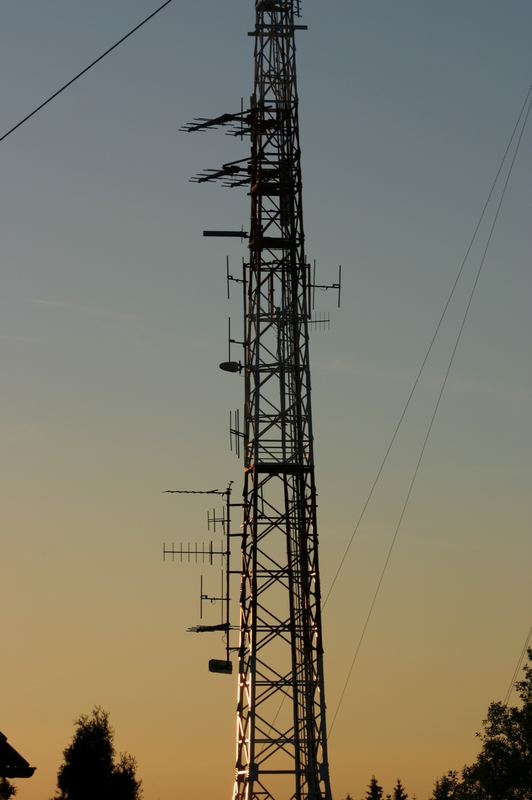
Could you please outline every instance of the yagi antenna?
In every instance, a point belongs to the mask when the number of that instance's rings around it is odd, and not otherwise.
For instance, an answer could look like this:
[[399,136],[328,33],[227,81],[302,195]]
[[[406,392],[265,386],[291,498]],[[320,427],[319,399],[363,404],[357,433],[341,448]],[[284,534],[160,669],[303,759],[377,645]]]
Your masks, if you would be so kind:
[[228,321],[228,360],[220,363],[219,366],[221,370],[232,373],[240,373],[244,367],[240,361],[233,361],[231,358],[231,344],[236,344],[243,345],[243,342],[233,339],[231,335],[231,319],[229,316]]
[[316,259],[314,259],[313,264],[313,269],[312,290],[312,311],[314,311],[315,307],[315,302],[316,280]]
[[338,309],[340,307],[341,295],[341,290],[342,268],[340,264],[338,268],[338,281],[330,284],[320,284],[316,283],[316,262],[314,259],[312,286],[312,311],[315,307],[315,292],[317,288],[323,291],[327,291],[331,289],[338,291],[337,305]]
[[191,632],[201,633],[218,631],[225,634],[225,659],[209,659],[209,671],[219,673],[232,674],[232,663],[230,659],[230,652],[235,649],[230,646],[230,577],[232,573],[230,560],[231,554],[230,544],[232,536],[240,536],[240,532],[232,534],[231,529],[231,508],[238,504],[231,503],[231,488],[234,481],[230,481],[224,491],[215,489],[203,490],[166,490],[165,493],[180,494],[217,494],[225,497],[225,506],[222,514],[217,514],[215,510],[207,515],[208,527],[216,529],[216,524],[221,524],[223,536],[219,549],[215,549],[211,540],[208,545],[196,543],[176,546],[163,544],[163,560],[175,560],[213,565],[215,556],[220,556],[222,565],[221,576],[221,585],[219,594],[211,595],[204,590],[203,575],[200,576],[200,589],[199,608],[200,620],[203,620],[204,603],[211,605],[219,604],[221,617],[219,623],[212,625],[203,623],[187,628]]
[[326,312],[319,312],[314,315],[312,319],[308,321],[308,324],[311,329],[315,331],[323,331],[330,330],[330,314]]
[[[238,408],[234,411],[230,411],[230,423],[229,427],[230,439],[230,450],[235,452],[236,456],[240,459],[241,451],[240,445],[241,439],[243,439],[245,435],[240,426],[240,412]],[[233,436],[234,438],[234,445],[233,442]]]
[[226,277],[227,295],[227,299],[230,299],[230,282],[239,283],[244,284],[244,279],[233,276],[229,271],[229,256],[226,256]]
[[161,493],[182,494],[208,494],[225,495],[227,490],[221,491],[217,489],[205,490],[191,490],[179,489],[177,490],[165,490]]

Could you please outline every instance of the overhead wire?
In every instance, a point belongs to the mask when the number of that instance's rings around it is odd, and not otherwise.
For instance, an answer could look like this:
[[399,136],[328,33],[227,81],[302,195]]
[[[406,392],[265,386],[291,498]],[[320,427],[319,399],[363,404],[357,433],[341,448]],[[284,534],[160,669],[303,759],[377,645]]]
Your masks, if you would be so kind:
[[457,287],[489,205],[520,123],[527,104],[532,93],[532,83],[528,91],[492,183],[482,210],[452,286],[429,344],[396,425],[360,513],[354,528],[326,594],[323,603],[324,609],[341,572],[350,549],[364,517],[398,434],[420,380]]
[[[531,83],[522,105],[487,196],[448,296],[445,302],[439,319],[398,420],[349,540],[345,549],[322,604],[324,611],[345,563],[347,556],[367,510],[420,380],[467,262],[507,159],[527,106],[529,106],[517,146],[519,146],[530,109],[530,100],[532,93]],[[434,420],[434,412],[428,431],[406,500],[380,575],[349,670],[329,731],[331,731],[346,690],[384,578],[417,474]],[[456,343],[435,410],[437,412],[457,345]],[[284,696],[271,723],[274,724],[284,704]],[[466,317],[472,298],[471,296],[466,312]],[[478,281],[479,273],[474,288]],[[460,329],[458,342],[461,335]],[[464,318],[461,328],[465,322]],[[516,149],[514,159],[517,153]]]
[[[448,364],[429,423],[420,452],[406,495],[392,539],[365,619],[335,711],[329,729],[331,733],[343,701],[359,652],[367,630],[375,605],[410,499],[423,458],[434,424],[469,312],[496,226],[509,182],[532,107],[532,102],[529,98],[532,91],[532,84],[527,94],[524,106],[521,111],[519,119],[523,116],[524,108],[528,105],[506,176],[497,205],[486,242],[458,331]],[[515,127],[510,142],[515,138]]]
[[504,705],[507,705],[509,701],[511,695],[519,672],[524,658],[527,652],[530,641],[532,637],[532,625],[529,630],[522,649],[517,662],[510,682],[505,696],[503,702]]
[[167,0],[151,13],[110,47],[71,79],[46,99],[16,124],[0,136],[0,143],[6,139],[41,110],[102,60],[158,14],[174,0]]

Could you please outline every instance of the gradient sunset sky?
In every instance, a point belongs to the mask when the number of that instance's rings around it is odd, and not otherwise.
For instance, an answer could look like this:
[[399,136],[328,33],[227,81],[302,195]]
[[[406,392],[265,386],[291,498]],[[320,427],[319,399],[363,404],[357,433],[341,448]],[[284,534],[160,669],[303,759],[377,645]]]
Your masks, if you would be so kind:
[[[203,228],[247,228],[247,194],[187,183],[193,173],[247,155],[248,145],[217,133],[185,136],[178,127],[194,118],[238,110],[252,89],[253,1],[178,0],[0,146],[2,448],[1,559],[2,654],[0,731],[38,768],[33,779],[17,782],[20,800],[45,800],[53,796],[56,773],[77,716],[98,704],[110,712],[118,749],[136,755],[146,800],[230,800],[234,765],[236,679],[208,674],[207,660],[223,656],[221,640],[185,633],[198,619],[200,573],[213,592],[218,589],[218,570],[162,562],[162,543],[206,541],[207,498],[162,495],[164,489],[241,487],[241,465],[228,448],[228,411],[242,405],[242,381],[217,369],[225,358],[228,315],[238,339],[240,302],[225,300],[225,256],[236,274],[245,249],[237,242],[202,239]],[[297,38],[305,221],[308,257],[317,260],[321,282],[334,281],[341,262],[344,280],[341,310],[330,293],[318,297],[320,311],[332,313],[331,331],[312,334],[311,352],[323,592],[328,590],[450,290],[532,77],[532,4],[527,0],[377,0],[369,2],[303,0],[303,23],[310,27]],[[366,635],[329,742],[335,800],[360,796],[373,773],[389,792],[399,775],[410,794],[425,800],[439,774],[462,766],[479,752],[476,736],[490,701],[503,698],[532,618],[531,544],[532,406],[531,313],[532,289],[532,129],[527,129],[418,479]],[[392,538],[488,232],[489,220],[482,230],[399,437],[324,614],[327,703],[332,718]],[[9,0],[3,3],[0,33],[1,134],[159,5],[147,0]]]

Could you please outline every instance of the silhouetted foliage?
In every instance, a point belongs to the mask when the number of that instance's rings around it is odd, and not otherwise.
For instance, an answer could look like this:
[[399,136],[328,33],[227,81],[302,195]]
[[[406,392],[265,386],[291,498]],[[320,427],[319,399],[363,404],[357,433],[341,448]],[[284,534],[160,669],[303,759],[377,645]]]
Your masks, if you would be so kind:
[[394,788],[393,793],[393,800],[408,800],[408,795],[405,790],[399,778],[397,782]]
[[54,800],[139,800],[141,796],[141,783],[136,776],[136,761],[131,755],[122,753],[115,764],[114,732],[109,723],[109,714],[99,707],[94,707],[91,716],[81,715],[75,722],[76,728],[72,742],[64,751],[64,761],[59,770],[57,780],[58,794]]
[[372,776],[371,780],[368,787],[365,800],[382,800],[383,796],[383,788],[379,784],[375,776]]
[[459,794],[461,783],[458,774],[454,771],[450,771],[444,776],[436,781],[431,800],[458,800],[462,796]]
[[[378,782],[375,776],[372,776],[366,793],[365,800],[383,800],[384,794],[383,793],[383,789]],[[398,779],[393,791],[393,795],[386,794],[384,800],[408,800],[408,796],[403,785],[402,784],[400,779]],[[350,800],[350,795],[347,795],[346,800]]]
[[136,779],[136,761],[134,757],[128,754],[121,754],[118,763],[116,764],[112,778],[112,794],[113,800],[136,800],[141,797],[141,781]]
[[528,648],[528,663],[524,668],[525,678],[515,684],[522,703],[520,707],[509,707],[500,702],[490,703],[487,716],[483,723],[483,731],[478,735],[482,742],[482,750],[474,763],[463,768],[460,778],[456,773],[451,772],[437,781],[431,800],[531,800],[532,796],[532,648]]
[[8,800],[15,795],[17,791],[15,786],[6,778],[0,778],[0,800]]

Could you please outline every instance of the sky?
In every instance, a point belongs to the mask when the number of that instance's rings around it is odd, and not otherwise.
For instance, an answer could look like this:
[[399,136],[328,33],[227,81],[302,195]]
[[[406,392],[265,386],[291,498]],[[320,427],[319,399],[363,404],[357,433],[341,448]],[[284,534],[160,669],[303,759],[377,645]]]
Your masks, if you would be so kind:
[[[247,227],[247,194],[187,183],[193,173],[247,155],[247,145],[214,132],[195,137],[178,132],[192,118],[236,110],[252,90],[253,2],[176,1],[60,97],[0,145],[1,349],[1,471],[2,635],[0,731],[38,768],[32,780],[17,782],[20,800],[48,799],[76,718],[98,704],[110,712],[118,750],[135,754],[146,800],[229,798],[234,775],[235,679],[208,674],[207,659],[223,656],[221,641],[185,633],[198,620],[199,575],[216,591],[219,573],[206,567],[162,563],[162,543],[208,541],[205,498],[162,494],[164,489],[240,486],[242,466],[228,448],[229,410],[241,406],[242,383],[216,367],[225,358],[227,317],[239,326],[239,298],[225,299],[225,256],[235,273],[245,252],[239,242],[202,239],[202,229]],[[331,330],[312,334],[311,352],[322,585],[329,588],[441,313],[530,83],[532,7],[528,0],[417,0],[361,2],[304,0],[298,59],[305,222],[308,256],[317,260],[320,282],[335,281],[338,263],[343,267],[342,307],[338,312],[330,292],[319,297],[319,310],[331,314]],[[418,800],[428,798],[435,778],[472,760],[478,751],[477,733],[490,702],[504,697],[531,621],[532,365],[530,360],[532,131],[527,127],[420,471],[348,686],[329,739],[333,796],[361,798],[372,773],[390,790],[398,777]],[[388,551],[489,230],[484,224],[403,425],[324,613],[326,696],[332,719]],[[1,129],[7,130],[157,6],[147,0],[5,0],[0,31]]]

